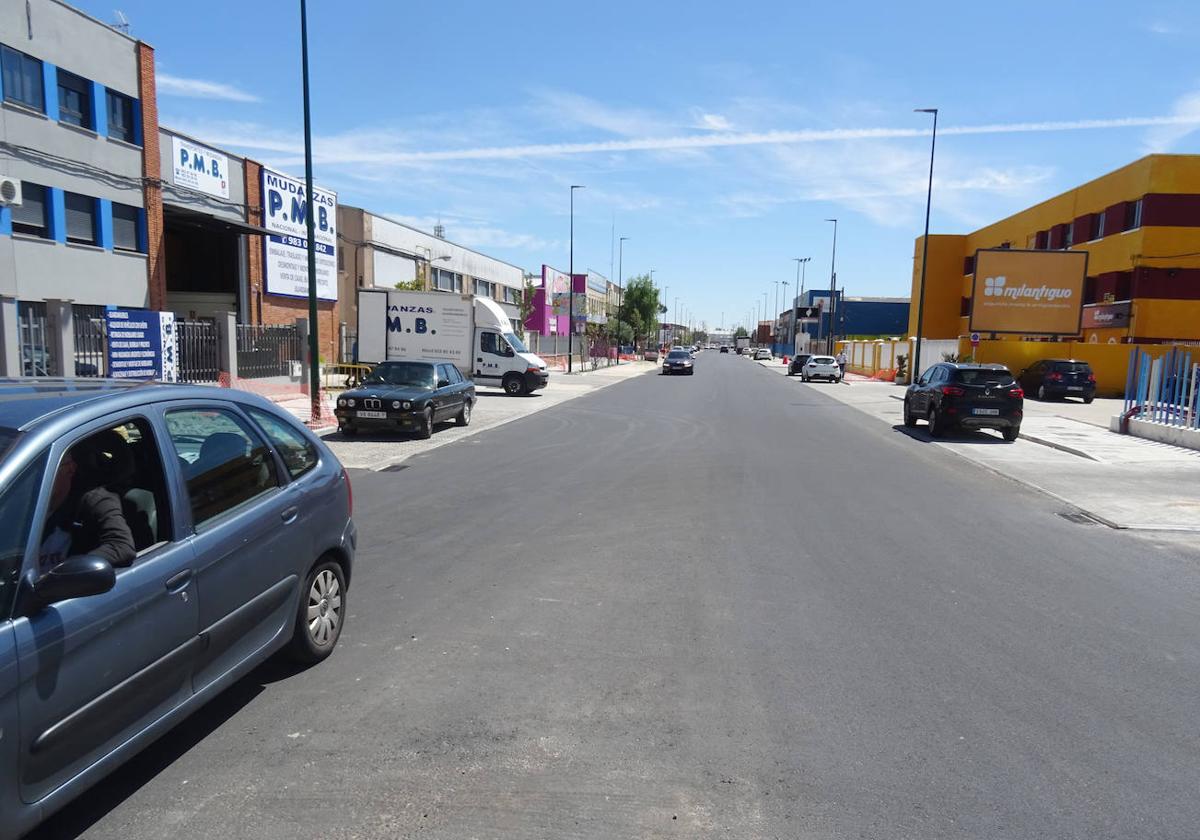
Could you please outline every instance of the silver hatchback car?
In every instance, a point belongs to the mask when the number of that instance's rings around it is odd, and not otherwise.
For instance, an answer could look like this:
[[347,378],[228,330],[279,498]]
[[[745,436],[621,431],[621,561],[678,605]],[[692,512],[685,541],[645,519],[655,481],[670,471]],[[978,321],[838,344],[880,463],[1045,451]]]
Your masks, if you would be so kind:
[[349,478],[321,440],[265,400],[226,389],[99,380],[0,379],[0,837],[19,837],[271,655],[283,649],[302,663],[315,663],[330,654],[341,632],[356,543]]

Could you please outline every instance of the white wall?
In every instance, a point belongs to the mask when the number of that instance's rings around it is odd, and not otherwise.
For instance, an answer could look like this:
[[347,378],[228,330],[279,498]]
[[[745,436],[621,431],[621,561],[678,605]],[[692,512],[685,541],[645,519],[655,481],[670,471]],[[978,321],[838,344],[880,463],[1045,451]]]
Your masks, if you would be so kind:
[[395,284],[401,282],[410,282],[416,279],[416,260],[398,256],[377,250],[372,248],[373,260],[373,275],[375,287],[393,289]]
[[[524,273],[521,268],[412,228],[381,217],[368,215],[365,220],[364,230],[366,241],[381,244],[393,249],[430,258],[434,267],[522,290]],[[385,285],[377,274],[374,282],[378,285]],[[448,260],[437,260],[443,256],[449,256]]]

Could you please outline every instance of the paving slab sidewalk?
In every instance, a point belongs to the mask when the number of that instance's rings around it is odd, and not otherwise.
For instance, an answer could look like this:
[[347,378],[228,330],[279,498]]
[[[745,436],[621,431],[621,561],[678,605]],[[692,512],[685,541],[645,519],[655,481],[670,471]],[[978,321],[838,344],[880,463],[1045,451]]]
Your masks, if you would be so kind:
[[[1038,403],[1027,399],[1021,438],[1009,444],[992,432],[965,433],[946,440],[933,441],[923,423],[912,429],[903,427],[902,408],[903,386],[863,379],[837,385],[824,383],[804,384],[794,379],[798,387],[811,387],[886,423],[916,443],[938,446],[1009,478],[1053,496],[1111,527],[1126,529],[1200,532],[1200,452],[1116,434],[1090,422],[1062,416],[1077,407],[1099,414],[1110,409],[1079,404]],[[780,375],[787,373],[781,365],[761,365]]]

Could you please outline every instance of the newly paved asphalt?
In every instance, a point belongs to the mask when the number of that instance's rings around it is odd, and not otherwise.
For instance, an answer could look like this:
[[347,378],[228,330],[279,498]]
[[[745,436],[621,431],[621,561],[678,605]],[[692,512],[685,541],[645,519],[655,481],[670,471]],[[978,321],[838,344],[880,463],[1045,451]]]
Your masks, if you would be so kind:
[[302,674],[264,667],[47,825],[45,837],[146,838],[985,838],[1193,838],[1200,832],[1200,552],[1062,519],[1060,505],[826,397],[823,385],[801,386],[739,358],[707,353],[692,377],[642,376],[415,458],[401,472],[355,473],[355,512],[362,540],[347,629],[330,661]]

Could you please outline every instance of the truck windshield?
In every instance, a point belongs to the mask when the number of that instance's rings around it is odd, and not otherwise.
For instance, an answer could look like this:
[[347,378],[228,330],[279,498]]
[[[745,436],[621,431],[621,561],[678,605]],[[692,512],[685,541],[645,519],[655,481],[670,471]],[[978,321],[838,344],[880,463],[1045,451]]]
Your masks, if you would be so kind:
[[434,370],[432,364],[415,362],[386,362],[377,365],[365,379],[363,384],[384,384],[401,387],[415,387],[431,389],[434,387]]
[[513,333],[506,333],[502,335],[515,352],[524,353],[529,352],[526,346],[518,336]]

